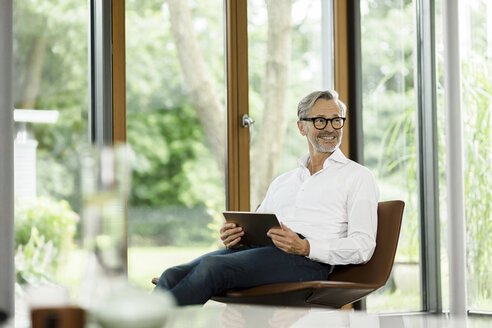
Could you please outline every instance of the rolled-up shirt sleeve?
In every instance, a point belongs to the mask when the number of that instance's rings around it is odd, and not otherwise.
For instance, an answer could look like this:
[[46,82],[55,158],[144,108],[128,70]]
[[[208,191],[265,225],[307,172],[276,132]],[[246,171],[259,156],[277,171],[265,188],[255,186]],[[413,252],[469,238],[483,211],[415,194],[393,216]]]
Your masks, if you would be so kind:
[[346,237],[324,240],[312,238],[307,238],[310,244],[310,254],[307,256],[312,260],[334,265],[353,264],[366,263],[372,256],[376,245],[377,223],[377,206],[379,198],[379,190],[375,178],[369,170],[365,169],[358,174],[347,180],[348,185],[346,206],[347,220],[347,233]]

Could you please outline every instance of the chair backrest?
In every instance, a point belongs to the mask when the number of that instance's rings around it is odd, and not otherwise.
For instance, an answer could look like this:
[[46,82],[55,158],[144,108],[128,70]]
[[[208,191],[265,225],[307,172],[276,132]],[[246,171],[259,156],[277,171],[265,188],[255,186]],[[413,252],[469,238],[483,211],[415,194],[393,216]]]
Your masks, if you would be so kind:
[[398,242],[404,206],[404,202],[398,200],[381,202],[378,205],[378,224],[376,246],[374,253],[370,261],[364,264],[354,265],[337,266],[334,271],[330,276],[328,280],[353,282],[375,284],[379,286],[383,286],[389,278],[393,264]]

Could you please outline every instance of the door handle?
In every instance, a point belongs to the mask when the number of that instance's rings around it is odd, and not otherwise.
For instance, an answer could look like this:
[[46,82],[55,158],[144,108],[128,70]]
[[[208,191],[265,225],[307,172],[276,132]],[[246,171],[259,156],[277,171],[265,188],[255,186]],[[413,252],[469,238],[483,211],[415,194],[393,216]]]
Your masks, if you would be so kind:
[[253,127],[255,122],[256,121],[247,115],[249,114],[244,114],[242,117],[241,123],[242,127],[246,127],[249,128],[249,140],[251,143],[253,132]]

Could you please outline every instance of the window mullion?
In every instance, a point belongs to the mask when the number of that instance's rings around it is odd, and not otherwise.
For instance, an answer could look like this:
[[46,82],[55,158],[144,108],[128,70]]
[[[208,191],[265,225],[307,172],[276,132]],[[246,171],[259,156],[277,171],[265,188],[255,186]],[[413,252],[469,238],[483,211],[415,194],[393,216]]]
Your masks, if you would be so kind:
[[416,4],[417,52],[416,60],[417,102],[418,106],[417,139],[418,172],[419,190],[420,229],[421,283],[421,299],[423,311],[438,313],[442,312],[440,260],[440,226],[439,221],[438,156],[437,121],[436,90],[435,31],[434,16],[435,18],[434,0],[417,0]]
[[89,0],[90,27],[89,38],[89,98],[89,134],[90,142],[100,146],[113,144],[113,108],[112,67],[112,5],[112,1],[103,1]]
[[227,210],[250,211],[250,185],[249,130],[241,125],[241,117],[249,112],[248,97],[248,50],[247,27],[247,0],[238,1],[226,0],[225,5],[226,27],[226,68],[227,90],[227,177],[226,188]]
[[12,70],[12,42],[13,38],[12,29],[13,18],[12,17],[12,0],[0,1],[0,51],[0,152],[3,156],[0,156],[0,207],[2,210],[0,214],[0,257],[2,265],[0,265],[0,311],[8,315],[13,315],[14,309],[14,204],[14,183],[13,179],[14,165],[13,160],[14,156],[13,143],[13,110],[12,83],[13,79]]
[[444,68],[445,103],[446,117],[446,162],[448,207],[448,220],[450,244],[450,248],[448,252],[449,270],[450,311],[451,315],[462,316],[466,315],[467,311],[466,260],[466,239],[464,181],[463,152],[463,122],[461,114],[461,72],[459,26],[458,13],[458,0],[443,1]]

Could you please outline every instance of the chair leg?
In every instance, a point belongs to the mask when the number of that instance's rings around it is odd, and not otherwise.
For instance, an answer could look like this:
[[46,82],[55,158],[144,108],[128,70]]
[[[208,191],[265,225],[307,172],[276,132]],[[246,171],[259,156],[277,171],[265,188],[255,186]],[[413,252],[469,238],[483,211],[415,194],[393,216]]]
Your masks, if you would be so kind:
[[364,298],[360,300],[353,303],[353,306],[354,310],[365,311],[367,310],[366,299],[367,298]]

